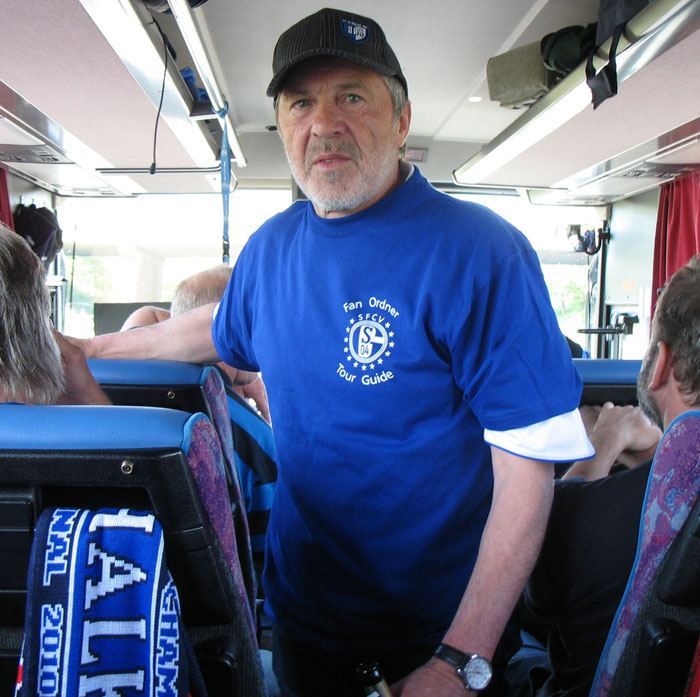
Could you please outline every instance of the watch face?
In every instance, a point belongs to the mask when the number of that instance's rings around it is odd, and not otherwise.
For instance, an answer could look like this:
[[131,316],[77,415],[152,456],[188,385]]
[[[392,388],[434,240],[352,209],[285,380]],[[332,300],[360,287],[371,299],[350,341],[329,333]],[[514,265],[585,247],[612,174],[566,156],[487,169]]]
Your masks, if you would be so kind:
[[486,658],[479,656],[474,656],[468,662],[464,669],[464,676],[471,690],[482,690],[488,686],[492,676],[492,669],[490,663]]

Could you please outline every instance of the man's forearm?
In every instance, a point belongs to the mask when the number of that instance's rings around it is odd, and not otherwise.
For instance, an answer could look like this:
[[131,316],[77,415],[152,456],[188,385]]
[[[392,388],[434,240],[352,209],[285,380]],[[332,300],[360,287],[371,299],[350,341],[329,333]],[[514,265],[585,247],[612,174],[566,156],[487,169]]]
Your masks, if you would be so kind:
[[200,363],[219,361],[211,335],[213,303],[195,309],[154,325],[117,333],[103,335],[81,342],[88,357],[111,358],[155,359],[172,360]]
[[[553,495],[553,468],[550,464],[521,458],[492,446],[494,473],[494,494],[490,513],[482,537],[477,561],[461,602],[451,625],[443,638],[443,642],[465,653],[476,653],[491,658],[539,554],[547,524]],[[454,669],[443,661],[434,658],[395,688],[401,697],[446,697],[476,693],[466,693]]]
[[551,464],[522,458],[492,447],[495,480],[492,506],[482,538],[477,562],[456,616],[444,639],[447,643],[463,650],[492,656],[537,558],[545,533],[553,496],[553,477]]

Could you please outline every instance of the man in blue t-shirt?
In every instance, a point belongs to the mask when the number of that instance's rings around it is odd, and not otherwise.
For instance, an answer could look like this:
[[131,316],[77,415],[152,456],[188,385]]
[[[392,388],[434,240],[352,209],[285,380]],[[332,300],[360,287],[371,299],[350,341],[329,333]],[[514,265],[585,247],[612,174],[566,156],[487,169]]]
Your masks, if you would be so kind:
[[552,461],[576,460],[593,454],[578,412],[581,385],[565,341],[558,328],[535,253],[520,232],[485,208],[455,200],[434,190],[417,170],[400,159],[412,118],[406,80],[382,30],[372,19],[325,8],[284,32],[275,49],[269,95],[274,98],[278,127],[294,177],[310,201],[298,202],[260,227],[241,253],[221,305],[201,308],[151,328],[94,339],[88,349],[92,355],[224,361],[241,371],[239,381],[263,371],[274,425],[279,475],[268,533],[264,587],[275,630],[274,664],[284,695],[361,695],[353,669],[363,658],[377,658],[397,695],[461,695],[486,688],[485,695],[505,694],[489,660],[502,661],[512,646],[497,646],[539,551],[552,499]]

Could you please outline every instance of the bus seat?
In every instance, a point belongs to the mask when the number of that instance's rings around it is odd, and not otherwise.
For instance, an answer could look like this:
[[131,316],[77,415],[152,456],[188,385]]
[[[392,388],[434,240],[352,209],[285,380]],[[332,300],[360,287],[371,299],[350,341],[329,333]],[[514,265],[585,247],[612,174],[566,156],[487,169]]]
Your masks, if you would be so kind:
[[233,504],[234,522],[242,569],[250,602],[254,605],[257,589],[257,581],[250,546],[248,524],[238,475],[234,457],[233,436],[224,384],[220,373],[215,367],[174,361],[122,359],[104,359],[92,358],[87,360],[91,371],[105,393],[113,403],[119,405],[165,407],[177,409],[192,413],[201,412],[207,416],[215,427],[228,468],[230,496]]
[[180,593],[183,617],[211,695],[265,695],[253,617],[240,568],[220,442],[207,416],[163,408],[111,406],[33,406],[4,404],[0,406],[0,616],[3,620],[0,660],[0,692],[9,694],[5,687],[14,684],[26,599],[26,572],[34,527],[42,510],[52,507],[87,508],[125,508],[153,512],[164,528],[166,561]]
[[[254,567],[259,578],[262,573],[264,562],[265,539],[277,478],[276,454],[271,426],[247,402],[227,386],[226,392],[231,423],[233,431],[234,453],[247,513]],[[262,598],[262,590],[259,586],[258,597]]]
[[700,635],[700,521],[700,410],[685,412],[675,419],[663,437],[653,462],[642,511],[637,551],[631,574],[601,656],[590,697],[641,697],[682,695],[693,655]]
[[581,400],[581,405],[601,405],[609,400],[617,405],[637,404],[636,384],[642,361],[640,360],[606,359],[573,359],[574,364],[583,382],[583,390]]

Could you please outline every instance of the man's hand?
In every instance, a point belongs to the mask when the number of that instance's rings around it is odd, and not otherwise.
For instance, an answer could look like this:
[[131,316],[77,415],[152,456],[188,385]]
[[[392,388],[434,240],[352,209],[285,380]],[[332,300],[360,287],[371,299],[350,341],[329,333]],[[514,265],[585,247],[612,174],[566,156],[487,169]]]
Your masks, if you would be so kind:
[[661,430],[650,422],[639,407],[627,406],[616,406],[607,401],[602,407],[581,407],[580,411],[584,420],[590,440],[595,450],[595,455],[592,459],[575,462],[562,478],[581,477],[589,481],[607,476],[615,463],[620,462],[629,467],[633,467],[652,458],[662,435]]
[[[271,422],[267,395],[264,383],[260,375],[255,373],[237,370],[233,382],[233,388],[235,392],[245,400],[253,399],[262,417],[270,424]],[[228,367],[228,372],[230,376],[232,369]]]
[[[661,430],[650,421],[639,407],[627,406],[615,406],[608,401],[600,411],[591,435],[591,439],[595,446],[597,440],[618,442],[619,452],[617,458],[629,466],[633,466],[652,457],[662,435]],[[634,456],[642,453],[642,460]],[[649,456],[649,449],[653,450]]]
[[64,369],[64,391],[58,400],[58,404],[99,405],[107,405],[111,403],[104,394],[90,371],[83,351],[80,344],[69,339],[55,330],[54,335],[60,350]]
[[416,670],[407,677],[390,687],[395,697],[473,697],[476,692],[466,691],[454,669],[442,660],[432,657],[429,662]]

